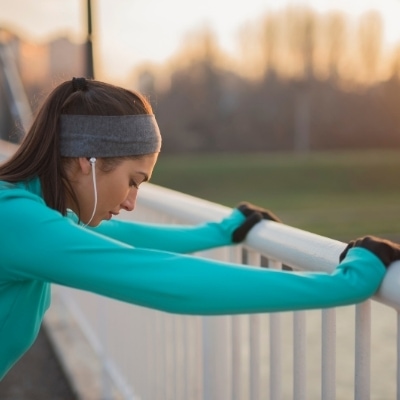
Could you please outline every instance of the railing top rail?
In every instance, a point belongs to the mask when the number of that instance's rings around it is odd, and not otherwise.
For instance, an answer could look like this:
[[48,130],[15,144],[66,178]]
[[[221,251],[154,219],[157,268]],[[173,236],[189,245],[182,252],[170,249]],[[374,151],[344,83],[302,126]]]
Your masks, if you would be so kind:
[[[263,221],[254,227],[247,237],[244,244],[266,256],[280,261],[289,266],[306,271],[313,271],[332,272],[338,264],[340,254],[345,248],[345,243],[272,221]],[[183,223],[194,224],[212,220],[219,220],[231,212],[230,208],[205,200],[169,189],[147,183],[142,185],[138,203],[167,214]],[[390,267],[378,292],[373,298],[375,300],[400,310],[400,262],[395,262]]]

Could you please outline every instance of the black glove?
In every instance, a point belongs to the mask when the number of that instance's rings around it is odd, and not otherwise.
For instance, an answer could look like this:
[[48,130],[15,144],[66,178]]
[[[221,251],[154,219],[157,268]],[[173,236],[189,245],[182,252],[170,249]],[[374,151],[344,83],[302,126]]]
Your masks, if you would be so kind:
[[252,228],[255,225],[259,222],[264,219],[271,220],[277,222],[281,222],[281,220],[270,211],[246,202],[242,202],[236,207],[246,218],[242,225],[241,225],[233,232],[232,237],[233,242],[238,243],[243,241],[248,233]]
[[391,241],[372,236],[366,236],[350,241],[345,250],[339,255],[340,263],[345,257],[349,249],[355,247],[362,247],[374,253],[383,263],[387,267],[393,262],[400,259],[400,245]]

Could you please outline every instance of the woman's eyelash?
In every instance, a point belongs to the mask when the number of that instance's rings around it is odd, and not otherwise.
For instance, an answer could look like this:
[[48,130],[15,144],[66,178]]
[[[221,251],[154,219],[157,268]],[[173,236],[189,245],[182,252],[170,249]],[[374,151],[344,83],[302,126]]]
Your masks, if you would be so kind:
[[139,186],[135,181],[131,180],[129,184],[130,187],[133,187],[138,188]]

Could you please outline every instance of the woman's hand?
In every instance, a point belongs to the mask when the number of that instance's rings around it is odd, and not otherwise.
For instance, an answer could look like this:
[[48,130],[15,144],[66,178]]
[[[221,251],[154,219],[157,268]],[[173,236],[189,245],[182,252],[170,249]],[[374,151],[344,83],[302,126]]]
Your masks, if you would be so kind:
[[340,255],[340,262],[344,259],[350,249],[354,247],[361,247],[367,249],[373,253],[381,260],[383,264],[387,267],[393,262],[400,259],[400,245],[391,241],[372,236],[366,236],[350,241],[344,251]]
[[243,241],[246,237],[249,231],[259,222],[264,219],[267,220],[271,220],[277,222],[282,222],[279,218],[269,210],[262,208],[247,202],[242,202],[236,207],[247,219],[233,232],[232,237],[233,242],[238,243]]

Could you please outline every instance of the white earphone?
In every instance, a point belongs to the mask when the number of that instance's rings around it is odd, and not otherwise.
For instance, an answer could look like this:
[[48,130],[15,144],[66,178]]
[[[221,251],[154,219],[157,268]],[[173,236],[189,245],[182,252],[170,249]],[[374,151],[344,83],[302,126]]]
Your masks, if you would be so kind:
[[90,164],[92,168],[93,187],[94,191],[94,208],[91,217],[88,222],[84,225],[84,227],[88,226],[92,220],[95,214],[97,207],[97,190],[96,179],[95,164],[97,160],[95,157],[91,157],[89,160]]

